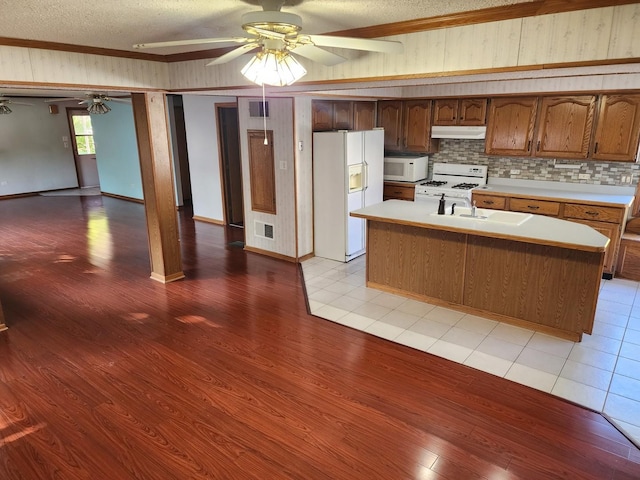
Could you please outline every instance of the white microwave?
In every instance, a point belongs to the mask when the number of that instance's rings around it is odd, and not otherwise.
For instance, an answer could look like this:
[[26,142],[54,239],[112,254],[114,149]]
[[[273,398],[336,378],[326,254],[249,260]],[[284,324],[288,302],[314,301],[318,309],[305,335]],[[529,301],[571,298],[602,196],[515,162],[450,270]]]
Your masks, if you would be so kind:
[[388,156],[384,158],[384,180],[393,181],[400,181],[413,182],[427,178],[428,160],[427,156],[418,157],[416,156]]

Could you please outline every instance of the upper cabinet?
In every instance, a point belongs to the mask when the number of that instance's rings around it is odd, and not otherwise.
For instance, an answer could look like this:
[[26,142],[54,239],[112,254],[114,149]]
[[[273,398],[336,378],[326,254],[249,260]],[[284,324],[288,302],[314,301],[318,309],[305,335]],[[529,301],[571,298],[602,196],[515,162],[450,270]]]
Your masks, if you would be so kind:
[[486,121],[487,99],[464,99],[438,99],[434,100],[433,116],[433,125],[444,126],[458,125],[459,126],[476,126],[485,125]]
[[485,145],[486,154],[503,155],[530,155],[533,139],[538,102],[538,97],[515,97],[511,98],[498,98],[491,101],[488,118]]
[[600,160],[635,161],[638,150],[640,135],[640,95],[603,95],[601,99],[594,137],[592,158]]
[[338,130],[353,130],[353,103],[349,101],[338,101],[333,103],[333,129]]
[[635,161],[640,139],[640,95],[586,95],[576,96],[559,96],[500,98],[493,99],[489,109],[485,149],[486,154],[512,156],[531,156],[544,158],[589,159],[609,161]]
[[375,128],[375,123],[376,103],[369,101],[357,101],[353,103],[353,126],[354,130],[369,130]]
[[333,101],[316,100],[312,100],[312,131],[330,131],[334,129],[333,124]]
[[378,101],[378,125],[385,129],[385,150],[393,152],[433,153],[438,151],[439,141],[431,139],[431,100],[418,99],[399,101]]
[[350,101],[328,100],[313,100],[312,105],[312,131],[319,131],[346,130],[367,130],[375,127],[375,107],[376,103],[372,101],[360,101],[354,102]]
[[537,157],[566,158],[578,159],[588,157],[596,103],[596,95],[587,95],[585,96],[557,97],[544,97],[540,99],[540,106],[538,116],[538,123],[535,149],[532,154]]

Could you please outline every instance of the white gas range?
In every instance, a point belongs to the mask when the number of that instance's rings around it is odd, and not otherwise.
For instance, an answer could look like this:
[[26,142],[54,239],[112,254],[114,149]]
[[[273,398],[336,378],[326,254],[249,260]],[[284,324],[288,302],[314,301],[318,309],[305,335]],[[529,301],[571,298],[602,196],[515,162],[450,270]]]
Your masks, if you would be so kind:
[[487,181],[488,167],[479,165],[455,164],[447,163],[433,163],[432,179],[421,183],[415,186],[415,202],[432,203],[436,210],[443,193],[448,214],[451,204],[454,203],[459,206],[471,207],[471,197],[473,188],[486,185]]

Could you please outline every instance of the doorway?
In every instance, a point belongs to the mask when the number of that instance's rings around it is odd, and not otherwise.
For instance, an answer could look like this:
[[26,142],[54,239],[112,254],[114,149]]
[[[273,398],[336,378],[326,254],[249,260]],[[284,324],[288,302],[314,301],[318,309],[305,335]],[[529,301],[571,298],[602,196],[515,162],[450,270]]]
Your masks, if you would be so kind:
[[95,143],[93,135],[93,129],[90,115],[86,109],[82,108],[67,108],[67,114],[72,140],[73,151],[79,188],[99,187],[100,185],[95,149]]
[[238,114],[237,104],[217,104],[216,113],[218,124],[218,134],[220,149],[221,165],[223,180],[224,200],[226,224],[231,227],[244,228],[244,214],[242,184],[242,175],[240,151],[239,137]]

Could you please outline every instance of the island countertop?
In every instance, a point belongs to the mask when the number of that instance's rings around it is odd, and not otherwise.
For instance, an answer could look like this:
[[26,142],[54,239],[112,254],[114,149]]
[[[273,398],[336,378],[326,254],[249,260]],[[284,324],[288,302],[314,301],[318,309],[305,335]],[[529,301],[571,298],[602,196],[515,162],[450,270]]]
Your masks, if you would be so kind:
[[[449,214],[437,215],[427,206],[418,202],[409,202],[398,200],[389,200],[384,202],[353,211],[349,215],[356,217],[383,222],[457,232],[480,236],[539,244],[593,252],[604,252],[609,242],[609,238],[586,225],[540,215],[526,214],[531,217],[519,225],[496,222],[485,219],[463,218]],[[478,209],[478,214],[492,211],[485,209]]]

